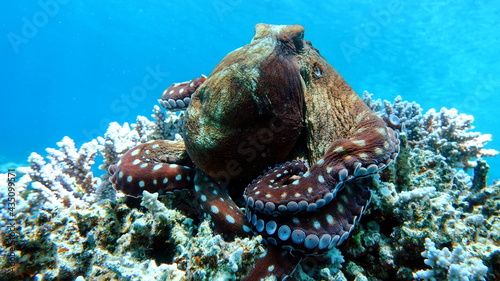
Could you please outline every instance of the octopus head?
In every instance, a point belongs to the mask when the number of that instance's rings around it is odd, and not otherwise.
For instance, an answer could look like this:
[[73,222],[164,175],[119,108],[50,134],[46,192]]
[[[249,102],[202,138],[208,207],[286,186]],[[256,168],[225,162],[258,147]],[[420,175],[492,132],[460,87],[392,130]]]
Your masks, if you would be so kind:
[[188,153],[197,167],[211,176],[219,179],[223,182],[233,178],[252,178],[264,168],[277,162],[283,161],[293,148],[303,128],[303,105],[305,85],[301,76],[298,59],[307,45],[303,38],[303,27],[297,25],[281,26],[258,24],[255,30],[255,35],[250,43],[228,54],[215,68],[208,78],[191,97],[191,104],[187,111],[185,140]]

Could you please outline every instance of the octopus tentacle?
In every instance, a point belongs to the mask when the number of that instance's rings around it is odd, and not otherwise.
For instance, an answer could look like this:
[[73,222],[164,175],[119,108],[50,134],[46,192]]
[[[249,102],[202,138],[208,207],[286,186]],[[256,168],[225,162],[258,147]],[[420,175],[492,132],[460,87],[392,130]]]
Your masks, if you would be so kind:
[[333,177],[334,172],[339,173],[341,166],[329,169],[329,173],[323,173],[317,164],[310,171],[304,161],[294,161],[286,163],[271,170],[264,176],[253,183],[245,190],[245,198],[248,205],[258,211],[268,215],[272,214],[277,215],[291,213],[296,213],[306,211],[313,211],[329,203],[336,195],[337,191],[341,189],[344,182]]
[[[344,138],[340,138],[334,141],[328,149],[323,157],[324,163],[337,164],[342,163],[348,170],[349,176],[359,177],[384,168],[391,163],[397,156],[399,152],[399,141],[397,132],[386,126],[386,123],[374,113],[370,111],[364,111],[358,118],[362,120],[350,129],[353,133],[349,132]],[[377,165],[377,170],[373,165]]]
[[[383,169],[395,159],[399,152],[399,141],[397,133],[372,111],[367,106],[335,70],[315,50],[306,48],[308,53],[305,57],[309,57],[311,61],[298,61],[305,69],[302,73],[308,93],[306,97],[306,122],[308,145],[311,160],[318,161],[306,172],[292,173],[289,166],[279,172],[272,172],[274,176],[262,178],[246,191],[246,200],[250,205],[255,204],[256,210],[267,214],[272,213],[276,215],[307,211],[314,211],[328,203],[343,186],[346,181],[376,173]],[[287,179],[296,179],[290,184],[286,184],[286,188],[276,180],[280,178]],[[314,120],[325,120],[325,122],[314,122]],[[327,143],[331,145],[325,147]]]
[[142,194],[143,190],[150,192],[170,192],[193,188],[194,169],[189,166],[190,161],[185,151],[185,147],[183,142],[178,142],[162,140],[155,140],[137,146],[131,149],[123,155],[116,165],[111,165],[108,170],[111,175],[110,180],[114,188],[134,197]]
[[371,193],[367,187],[360,181],[356,180],[346,183],[344,188],[338,191],[337,195],[328,203],[321,208],[313,211],[293,214],[284,214],[277,216],[264,214],[256,211],[255,206],[251,207],[247,202],[247,218],[251,223],[258,234],[262,235],[270,244],[277,245],[282,245],[283,247],[301,251],[308,254],[322,252],[329,250],[345,241],[356,225],[370,201]]
[[309,169],[298,161],[289,162],[268,172],[268,174],[253,183],[245,190],[245,198],[248,205],[258,211],[268,215],[272,214],[277,215],[282,214],[313,211],[328,204],[343,187],[344,183],[357,177],[364,177],[375,173],[383,169],[393,161],[399,152],[399,141],[395,133],[391,128],[379,127],[376,131],[379,135],[373,134],[366,136],[362,135],[352,139],[341,139],[334,142],[323,158]]
[[231,236],[235,235],[241,237],[249,235],[252,231],[247,221],[243,212],[235,203],[229,195],[226,188],[223,188],[216,182],[207,175],[201,171],[197,170],[194,181],[196,195],[204,215],[211,218],[214,228],[217,232]]
[[188,107],[191,102],[191,97],[198,87],[202,85],[207,79],[204,75],[203,77],[196,78],[192,80],[180,83],[175,83],[168,87],[163,93],[161,97],[158,101],[166,110],[175,111],[184,110]]
[[298,265],[302,259],[304,255],[297,254],[293,255],[287,250],[283,250],[280,246],[268,245],[267,252],[265,256],[258,259],[254,267],[251,271],[242,281],[249,281],[264,280],[264,278],[268,276],[273,275],[279,280],[283,280],[287,277],[291,275]]

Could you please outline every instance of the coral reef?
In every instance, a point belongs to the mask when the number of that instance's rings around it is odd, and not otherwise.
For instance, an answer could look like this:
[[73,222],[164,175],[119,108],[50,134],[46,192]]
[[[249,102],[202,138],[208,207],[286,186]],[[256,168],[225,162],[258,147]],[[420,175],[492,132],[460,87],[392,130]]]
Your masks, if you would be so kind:
[[[63,206],[64,198],[57,198],[57,189],[50,195],[55,202],[44,201],[39,209],[34,213],[19,211],[15,219],[19,225],[10,249],[6,247],[1,249],[3,254],[8,251],[14,251],[17,262],[13,271],[5,267],[6,261],[2,261],[1,276],[10,280],[19,280],[19,278],[34,278],[34,280],[73,280],[77,278],[89,278],[85,280],[211,280],[231,278],[240,278],[245,269],[249,268],[255,258],[265,253],[260,244],[260,237],[240,239],[230,242],[224,241],[220,235],[214,235],[207,220],[196,229],[193,225],[193,220],[175,210],[167,208],[158,198],[158,194],[144,193],[140,205],[145,208],[129,208],[125,196],[115,202],[105,200],[92,204],[73,200],[69,206]],[[43,192],[34,188],[33,192]]]
[[143,116],[137,116],[137,124],[132,124],[132,126],[127,123],[120,125],[116,122],[112,122],[103,137],[98,137],[97,142],[104,147],[100,149],[101,156],[104,158],[102,169],[106,169],[111,165],[116,163],[121,156],[131,148],[147,141],[160,139],[167,140],[183,140],[179,133],[181,132],[181,120],[184,113],[176,114],[167,111],[165,114],[156,104],[153,108],[153,112],[152,116],[155,121],[151,121]]
[[[400,155],[393,166],[383,173],[375,181],[378,187],[374,189],[373,206],[368,209],[360,228],[351,241],[345,247],[345,259],[349,261],[344,272],[347,277],[387,280],[427,279],[425,272],[437,273],[442,268],[435,268],[428,272],[428,262],[416,259],[423,253],[426,258],[428,251],[423,247],[430,247],[430,243],[425,242],[426,237],[442,247],[449,246],[464,252],[464,260],[457,261],[456,264],[473,264],[468,276],[463,279],[454,279],[457,273],[455,265],[448,268],[452,271],[450,280],[480,280],[484,277],[489,280],[494,280],[500,276],[498,258],[500,251],[500,188],[498,184],[491,186],[473,186],[473,182],[484,182],[487,167],[482,159],[474,160],[474,157],[497,155],[496,151],[483,149],[485,136],[475,132],[469,132],[471,117],[459,114],[439,114],[441,124],[455,124],[450,126],[444,126],[437,130],[433,127],[423,126],[436,118],[435,111],[430,111],[422,116],[419,105],[396,98],[393,104],[386,101],[372,101],[371,96],[365,93],[364,100],[384,118],[390,118],[392,114],[399,118],[403,131],[400,137],[402,142]],[[481,166],[473,176],[468,175],[463,168]],[[460,153],[449,149],[451,147],[460,148]],[[490,268],[487,274],[482,264]],[[469,124],[461,127],[456,124]]]
[[441,250],[436,249],[435,245],[429,238],[425,238],[425,250],[421,255],[426,258],[424,261],[426,265],[430,266],[433,270],[421,270],[415,273],[414,277],[418,279],[431,280],[444,280],[445,276],[451,281],[483,280],[488,270],[478,258],[469,258],[463,247],[459,246],[455,248],[452,252],[446,247]]
[[[8,210],[8,176],[0,173],[0,257],[0,276],[6,280],[232,280],[242,277],[266,251],[260,246],[260,236],[229,241],[214,233],[207,219],[198,224],[197,215],[192,213],[192,194],[163,195],[144,193],[142,199],[133,199],[115,192],[108,180],[108,174],[97,176],[92,168],[98,165],[104,170],[132,146],[155,139],[179,139],[179,115],[165,114],[155,107],[152,121],[140,116],[133,125],[112,123],[104,136],[84,144],[78,150],[71,139],[64,137],[56,149],[48,149],[46,158],[34,153],[29,157],[30,167],[16,169],[16,206],[13,219]],[[343,245],[328,252],[329,257],[306,257],[293,275],[298,280],[500,280],[500,185],[485,186],[484,181],[488,168],[484,160],[474,158],[495,155],[495,151],[484,149],[488,137],[472,131],[469,117],[447,110],[422,114],[419,105],[396,98],[393,103],[372,100],[370,95],[364,95],[365,101],[384,118],[399,119],[403,132],[400,136],[401,152],[394,165],[372,180],[374,186],[371,204],[351,237]],[[12,218],[16,227],[5,227]],[[470,176],[464,168],[475,167]]]
[[365,91],[363,94],[363,99],[368,106],[386,120],[390,120],[397,117],[406,134],[410,147],[430,150],[445,157],[447,162],[451,167],[458,168],[468,168],[475,167],[476,163],[473,159],[481,157],[494,156],[498,154],[497,150],[483,148],[487,142],[491,141],[491,134],[482,134],[478,132],[469,132],[475,128],[471,125],[475,118],[471,115],[459,114],[455,108],[449,109],[443,108],[438,112],[434,109],[428,110],[425,114],[421,114],[422,110],[418,104],[414,102],[403,101],[401,96],[397,96],[392,104],[388,101],[372,100],[372,94]]

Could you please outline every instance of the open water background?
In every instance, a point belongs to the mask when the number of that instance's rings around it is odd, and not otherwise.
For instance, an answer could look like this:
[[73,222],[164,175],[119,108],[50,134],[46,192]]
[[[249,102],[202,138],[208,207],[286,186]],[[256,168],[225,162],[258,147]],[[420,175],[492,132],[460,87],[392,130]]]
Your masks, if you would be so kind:
[[[153,106],[164,89],[172,83],[186,81],[203,74],[208,75],[219,60],[231,51],[249,42],[253,35],[255,23],[300,24],[306,28],[306,37],[360,94],[366,89],[378,98],[392,100],[399,94],[406,100],[418,102],[425,111],[430,108],[455,107],[459,112],[475,115],[475,130],[494,135],[487,148],[500,149],[500,6],[496,1],[452,0],[436,1],[279,1],[264,0],[146,1],[45,0],[36,1],[20,0],[0,3],[0,133],[0,173],[12,166],[27,165],[26,159],[33,150],[45,156],[44,148],[53,147],[65,136],[71,137],[79,145],[104,133],[110,121],[134,122],[137,115],[149,116]],[[491,167],[490,180],[500,179],[500,158],[487,159]],[[143,79],[152,79],[157,83],[145,84]]]

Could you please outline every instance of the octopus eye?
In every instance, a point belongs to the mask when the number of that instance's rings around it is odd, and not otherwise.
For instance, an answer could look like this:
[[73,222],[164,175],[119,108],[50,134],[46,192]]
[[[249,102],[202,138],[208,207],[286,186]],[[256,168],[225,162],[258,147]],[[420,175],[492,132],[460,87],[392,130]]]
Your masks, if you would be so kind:
[[297,52],[301,52],[304,47],[304,31],[299,31],[301,32],[295,32],[287,34],[288,43],[289,42],[293,44],[291,47]]
[[302,50],[304,46],[304,42],[303,39],[304,35],[303,32],[297,36],[293,38],[293,42],[296,51],[300,51]]

